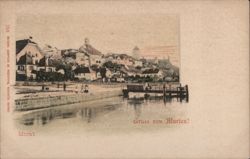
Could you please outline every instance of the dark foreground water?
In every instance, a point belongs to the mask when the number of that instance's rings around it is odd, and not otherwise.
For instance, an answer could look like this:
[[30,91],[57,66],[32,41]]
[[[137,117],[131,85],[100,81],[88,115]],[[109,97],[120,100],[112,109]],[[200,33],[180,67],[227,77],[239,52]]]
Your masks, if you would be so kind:
[[189,120],[187,113],[188,109],[186,101],[180,102],[175,99],[165,102],[161,99],[125,99],[122,97],[114,97],[101,100],[75,104],[37,110],[22,112],[15,112],[15,120],[16,126],[19,131],[30,132],[41,134],[46,133],[44,134],[52,133],[56,134],[63,133],[70,133],[95,132],[100,133],[121,132],[125,132],[155,130],[166,128],[177,128],[183,125],[188,124]]

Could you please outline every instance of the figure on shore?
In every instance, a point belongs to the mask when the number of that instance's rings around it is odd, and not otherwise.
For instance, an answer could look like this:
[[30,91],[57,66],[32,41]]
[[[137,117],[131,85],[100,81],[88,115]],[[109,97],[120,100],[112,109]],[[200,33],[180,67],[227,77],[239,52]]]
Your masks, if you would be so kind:
[[82,83],[81,88],[81,93],[85,92],[84,91],[84,85]]
[[45,87],[44,83],[43,85],[42,83],[42,91],[44,91]]
[[78,85],[76,83],[75,92],[76,93],[78,93]]
[[66,91],[66,83],[64,83],[63,86],[63,90]]
[[88,89],[88,85],[86,83],[84,93],[88,93],[89,92]]

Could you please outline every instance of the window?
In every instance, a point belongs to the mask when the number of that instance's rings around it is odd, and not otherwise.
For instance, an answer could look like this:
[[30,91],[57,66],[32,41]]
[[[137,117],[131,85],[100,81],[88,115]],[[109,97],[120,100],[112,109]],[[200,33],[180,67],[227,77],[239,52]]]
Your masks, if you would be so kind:
[[29,70],[33,70],[33,66],[29,66]]

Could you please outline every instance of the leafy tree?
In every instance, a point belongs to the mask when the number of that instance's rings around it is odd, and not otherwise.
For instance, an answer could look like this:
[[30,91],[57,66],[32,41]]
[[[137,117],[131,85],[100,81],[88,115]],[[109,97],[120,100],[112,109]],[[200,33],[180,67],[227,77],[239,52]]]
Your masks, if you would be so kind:
[[92,71],[93,70],[97,70],[99,66],[95,64],[91,66]]
[[142,70],[140,69],[143,67],[139,66],[134,67],[138,70]]
[[107,71],[105,67],[101,67],[100,69],[100,73],[102,78],[106,78],[106,73]]
[[105,62],[103,65],[103,67],[104,67],[115,70],[115,71],[118,70],[119,70],[123,67],[125,66],[121,64],[114,63],[111,61],[107,61],[109,62]]
[[153,78],[149,77],[151,76],[146,76],[145,81],[146,82],[153,82]]
[[64,79],[64,75],[60,74],[62,73],[54,72],[49,72],[39,71],[38,70],[37,75],[36,81],[40,82],[43,81],[63,81]]
[[58,63],[54,66],[56,66],[56,70],[58,70],[63,69],[65,73],[63,76],[64,76],[64,80],[72,80],[74,77],[74,73],[73,73],[71,64],[65,64],[61,62]]

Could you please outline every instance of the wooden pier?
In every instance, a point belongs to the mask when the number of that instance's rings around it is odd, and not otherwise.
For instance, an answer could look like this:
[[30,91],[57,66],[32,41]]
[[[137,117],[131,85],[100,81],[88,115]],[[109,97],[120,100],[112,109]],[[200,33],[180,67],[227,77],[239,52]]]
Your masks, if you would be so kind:
[[175,98],[180,99],[181,102],[184,99],[186,99],[187,103],[189,100],[189,96],[188,85],[182,86],[181,85],[181,84],[177,86],[175,84],[175,86],[163,84],[164,85],[154,85],[150,86],[138,85],[127,85],[127,88],[123,89],[123,96],[125,97],[129,97],[129,93],[131,92],[136,93],[144,93],[145,95],[145,97],[153,93],[158,94],[162,94],[164,100],[170,98]]

